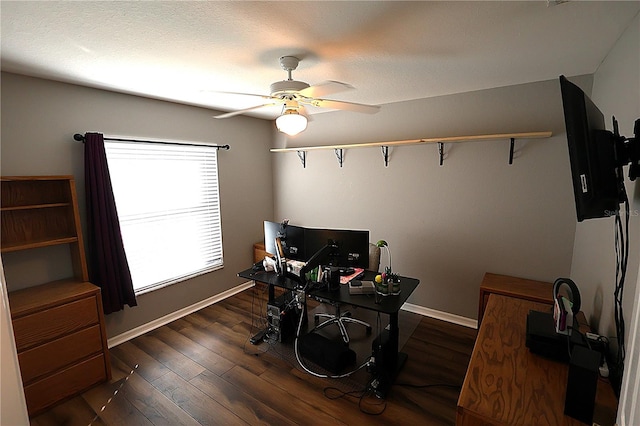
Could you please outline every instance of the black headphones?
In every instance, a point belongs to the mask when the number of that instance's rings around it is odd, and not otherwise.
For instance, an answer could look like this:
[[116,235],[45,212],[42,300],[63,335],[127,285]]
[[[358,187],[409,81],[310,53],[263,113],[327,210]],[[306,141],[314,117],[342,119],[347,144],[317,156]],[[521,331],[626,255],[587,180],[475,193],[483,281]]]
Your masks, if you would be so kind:
[[553,289],[553,296],[555,303],[561,304],[561,297],[567,298],[572,304],[572,311],[575,316],[580,310],[581,304],[581,300],[580,293],[575,283],[571,279],[565,278],[559,278],[554,282]]

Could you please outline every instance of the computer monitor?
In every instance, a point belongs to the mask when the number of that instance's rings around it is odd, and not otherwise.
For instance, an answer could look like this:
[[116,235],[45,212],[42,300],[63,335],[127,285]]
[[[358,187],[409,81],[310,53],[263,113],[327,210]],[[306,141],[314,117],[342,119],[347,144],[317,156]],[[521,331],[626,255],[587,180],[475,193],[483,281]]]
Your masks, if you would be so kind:
[[304,245],[304,228],[297,226],[289,225],[287,221],[280,222],[264,221],[264,236],[265,250],[274,255],[277,253],[276,243],[275,242],[276,238],[280,238],[281,243],[284,255],[287,259],[306,261],[308,256],[313,254],[306,255]]
[[279,238],[282,246],[282,251],[287,259],[297,260],[305,262],[328,244],[333,247],[326,255],[331,266],[346,267],[356,267],[367,269],[369,264],[369,230],[348,230],[308,228],[291,225],[286,221],[280,222],[264,221],[265,250],[273,255],[277,254],[276,238]]
[[305,252],[309,257],[329,244],[335,246],[328,255],[329,262],[331,266],[344,267],[356,267],[367,269],[369,265],[369,230],[351,230],[323,229],[305,228],[304,237]]

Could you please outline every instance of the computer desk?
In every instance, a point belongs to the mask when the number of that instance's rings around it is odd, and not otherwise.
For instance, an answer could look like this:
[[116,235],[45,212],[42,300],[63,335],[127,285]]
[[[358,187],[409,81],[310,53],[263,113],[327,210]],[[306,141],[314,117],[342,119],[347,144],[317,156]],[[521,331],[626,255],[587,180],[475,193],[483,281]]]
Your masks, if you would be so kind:
[[[400,370],[408,358],[407,354],[399,351],[399,333],[398,318],[399,310],[419,284],[419,279],[400,276],[400,295],[381,296],[378,304],[374,295],[349,295],[348,285],[340,285],[339,291],[333,291],[314,289],[310,289],[306,291],[307,296],[323,302],[339,303],[362,308],[389,315],[389,326],[378,337],[379,341],[384,344],[384,348],[381,352],[382,359],[375,361],[382,364],[377,379],[375,390],[377,395],[382,398],[386,397],[388,390]],[[278,287],[290,290],[299,289],[299,280],[286,276],[279,276],[274,272],[267,272],[263,270],[255,270],[251,268],[238,273],[239,277],[263,283],[268,285],[268,296],[271,303],[274,299],[274,288]],[[377,272],[365,271],[365,275],[360,279],[373,281]]]

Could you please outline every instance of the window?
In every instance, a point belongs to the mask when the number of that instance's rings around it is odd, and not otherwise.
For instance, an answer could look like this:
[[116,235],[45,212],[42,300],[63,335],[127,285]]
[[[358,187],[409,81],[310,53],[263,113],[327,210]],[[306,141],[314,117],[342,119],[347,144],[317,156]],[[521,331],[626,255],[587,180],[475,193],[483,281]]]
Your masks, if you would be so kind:
[[139,294],[223,267],[222,239],[218,183],[217,151],[215,147],[175,144],[115,142],[104,141],[125,250],[131,271],[135,292]]

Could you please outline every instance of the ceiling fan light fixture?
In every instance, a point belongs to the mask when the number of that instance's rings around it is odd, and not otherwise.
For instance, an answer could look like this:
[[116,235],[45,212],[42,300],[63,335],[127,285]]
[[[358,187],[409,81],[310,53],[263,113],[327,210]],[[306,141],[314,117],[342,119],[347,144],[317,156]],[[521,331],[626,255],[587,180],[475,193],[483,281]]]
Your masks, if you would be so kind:
[[297,135],[299,133],[305,130],[307,126],[307,118],[303,115],[299,114],[296,109],[286,109],[282,115],[276,118],[276,126],[279,131],[291,136]]

